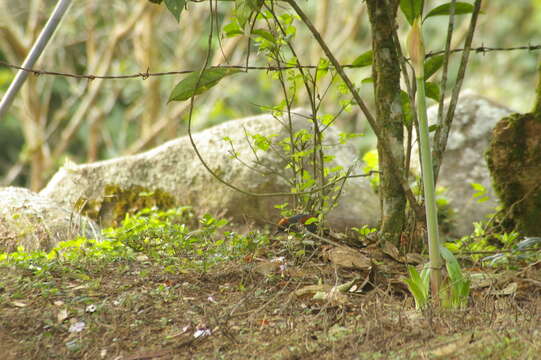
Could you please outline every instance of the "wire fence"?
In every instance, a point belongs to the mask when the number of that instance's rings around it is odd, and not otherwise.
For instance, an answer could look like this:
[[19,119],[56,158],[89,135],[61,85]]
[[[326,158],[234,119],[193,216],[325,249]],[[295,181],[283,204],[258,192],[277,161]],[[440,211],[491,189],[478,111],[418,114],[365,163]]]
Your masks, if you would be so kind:
[[[25,71],[33,74],[37,76],[45,75],[54,76],[59,76],[90,80],[101,79],[107,80],[140,78],[145,80],[151,77],[181,75],[201,71],[199,70],[185,70],[161,72],[149,72],[148,68],[146,72],[135,73],[122,75],[113,75],[79,74],[30,68],[26,68],[3,61],[0,61],[0,66]],[[314,69],[319,67],[316,65],[308,65],[300,66],[296,65],[286,66],[257,66],[235,65],[222,65],[213,67],[249,70],[280,71],[299,68],[306,69]],[[490,47],[482,46],[470,49],[476,53],[498,52],[505,51],[516,51],[520,50],[533,51],[541,50],[541,44],[533,45],[528,44],[514,47]],[[446,52],[443,50],[426,53],[427,58],[443,54]],[[351,64],[343,64],[342,68],[359,68],[359,66]],[[451,50],[451,53],[456,53],[464,51],[463,47]]]

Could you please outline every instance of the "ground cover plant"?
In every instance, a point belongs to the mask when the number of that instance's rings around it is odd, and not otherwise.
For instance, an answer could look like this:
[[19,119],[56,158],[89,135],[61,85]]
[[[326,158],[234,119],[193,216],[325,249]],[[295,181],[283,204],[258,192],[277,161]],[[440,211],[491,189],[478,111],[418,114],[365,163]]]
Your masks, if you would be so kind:
[[[197,219],[187,207],[165,211],[148,209],[126,218],[120,227],[104,229],[102,242],[80,239],[62,243],[49,253],[20,251],[0,256],[0,344],[5,359],[100,359],[309,359],[313,358],[408,359],[418,358],[497,359],[505,358],[534,359],[541,350],[541,333],[538,325],[541,318],[541,261],[522,261],[515,270],[500,266],[465,266],[464,271],[473,279],[467,305],[435,312],[431,306],[418,311],[404,282],[409,266],[399,257],[393,258],[371,242],[369,229],[361,229],[345,239],[359,255],[371,258],[368,268],[347,268],[329,260],[325,253],[333,247],[301,234],[285,233],[273,235],[276,230],[227,224],[226,220],[207,216]],[[314,296],[318,291],[330,293],[340,284],[346,284],[338,296]]]

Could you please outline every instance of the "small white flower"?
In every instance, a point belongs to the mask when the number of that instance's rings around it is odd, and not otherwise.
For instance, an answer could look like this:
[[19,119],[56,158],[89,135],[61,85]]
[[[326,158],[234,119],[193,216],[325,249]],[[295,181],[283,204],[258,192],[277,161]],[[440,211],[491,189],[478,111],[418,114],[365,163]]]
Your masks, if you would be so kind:
[[80,321],[78,322],[76,322],[71,325],[68,331],[71,333],[76,333],[80,332],[85,329],[86,324],[84,322]]
[[283,256],[279,257],[276,257],[270,260],[271,262],[276,263],[284,263],[285,261],[285,257]]
[[95,312],[97,308],[96,305],[92,304],[91,304],[87,306],[85,310],[87,313],[91,313]]
[[210,336],[211,334],[211,330],[207,328],[200,328],[202,329],[197,329],[194,333],[194,338],[204,337],[206,336]]

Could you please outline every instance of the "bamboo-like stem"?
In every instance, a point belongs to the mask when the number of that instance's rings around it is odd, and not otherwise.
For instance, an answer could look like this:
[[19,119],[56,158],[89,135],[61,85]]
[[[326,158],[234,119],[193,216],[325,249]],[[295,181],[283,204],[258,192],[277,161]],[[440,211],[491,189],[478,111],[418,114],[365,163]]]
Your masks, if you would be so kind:
[[423,180],[428,237],[430,267],[431,289],[432,300],[435,304],[439,304],[439,292],[441,281],[441,269],[443,264],[440,252],[440,248],[435,191],[434,178],[426,108],[426,100],[424,74],[424,49],[422,35],[421,23],[420,19],[416,19],[413,25],[408,38],[408,47],[415,73],[418,94],[417,95],[417,107],[419,127],[419,134],[422,176]]

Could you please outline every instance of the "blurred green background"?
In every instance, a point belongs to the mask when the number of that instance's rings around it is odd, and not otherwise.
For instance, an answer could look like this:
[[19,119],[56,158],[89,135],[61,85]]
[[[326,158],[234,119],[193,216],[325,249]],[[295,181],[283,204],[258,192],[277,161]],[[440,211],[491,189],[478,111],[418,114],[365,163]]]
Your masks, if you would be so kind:
[[[35,76],[31,75],[4,119],[0,119],[0,185],[20,185],[39,190],[67,157],[77,163],[100,160],[141,151],[186,133],[187,103],[167,103],[169,93],[182,76],[165,76],[146,79],[90,80],[58,76]],[[60,27],[36,65],[39,69],[79,74],[124,74],[199,69],[206,57],[209,28],[209,2],[189,3],[178,24],[163,5],[155,5],[146,0],[79,1],[75,0]],[[521,113],[529,111],[533,103],[539,51],[503,51],[472,54],[463,89],[470,89]],[[203,129],[230,119],[261,113],[262,107],[277,105],[282,99],[277,83],[267,71],[249,71],[226,79],[197,99],[194,115],[194,129]],[[357,0],[300,1],[340,61],[345,65],[370,48],[371,40],[365,4]],[[473,43],[475,47],[506,47],[541,44],[541,0],[484,1],[483,11]],[[2,0],[0,4],[0,60],[20,65],[56,3],[51,0]],[[259,55],[253,41],[249,49],[247,37],[228,38],[214,29],[213,49],[210,55],[211,64],[244,64],[248,53],[251,65],[267,65],[266,59]],[[366,134],[358,143],[360,153],[374,146],[374,139],[363,116],[354,109],[341,115],[337,123],[343,130]],[[323,55],[302,24],[296,20],[297,32],[295,46],[303,64],[316,64]],[[425,22],[426,51],[443,49],[447,27],[447,17],[436,17]],[[370,68],[348,69],[369,104],[373,106],[372,84],[360,81],[370,76]],[[336,113],[339,102],[348,98],[334,85],[321,105],[324,113]],[[469,22],[469,16],[458,16],[453,46],[461,47]],[[230,2],[218,2],[218,20],[221,27],[228,23],[234,5]],[[0,64],[0,97],[5,92],[16,71]],[[299,91],[296,106],[307,106],[306,94]],[[403,17],[399,15],[400,35],[403,40],[407,29]],[[455,77],[459,55],[454,55],[450,81]],[[430,9],[447,1],[425,1],[425,8]],[[278,4],[283,12],[287,6]]]

